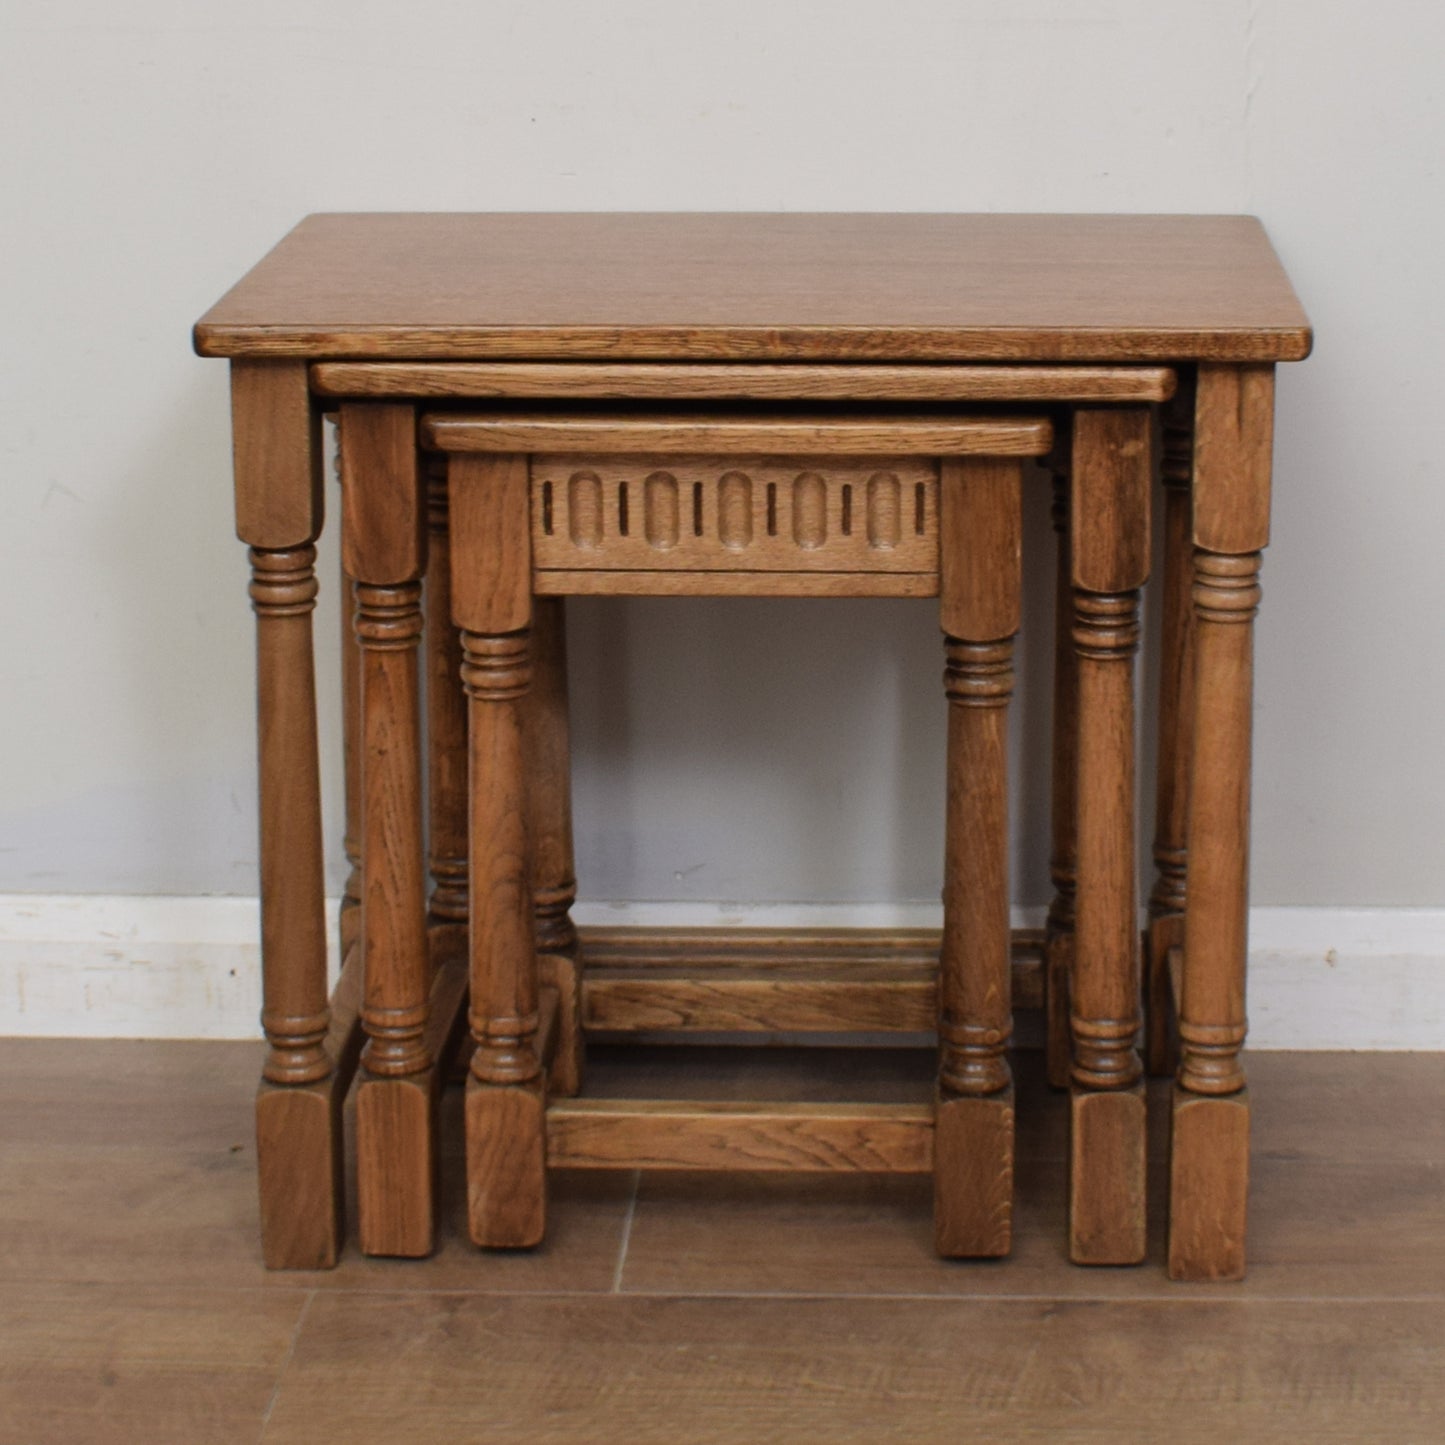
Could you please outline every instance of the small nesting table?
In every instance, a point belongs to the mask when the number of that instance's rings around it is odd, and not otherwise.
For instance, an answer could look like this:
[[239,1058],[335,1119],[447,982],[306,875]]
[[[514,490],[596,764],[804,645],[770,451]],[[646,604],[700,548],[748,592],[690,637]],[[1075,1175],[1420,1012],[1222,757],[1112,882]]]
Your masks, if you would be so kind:
[[[1268,522],[1274,363],[1308,354],[1309,327],[1257,222],[1240,217],[376,215],[310,217],[196,325],[198,351],[231,358],[237,530],[251,550],[258,643],[265,1064],[257,1108],[263,1244],[272,1268],[334,1264],[341,1241],[341,1106],[355,1073],[360,1244],[370,1253],[421,1254],[433,1247],[438,1066],[470,1012],[469,1170],[473,1237],[495,1245],[536,1241],[544,1162],[639,1163],[638,1122],[580,1100],[542,1112],[581,1087],[584,1027],[914,1028],[938,1021],[943,1045],[939,1108],[910,1119],[708,1119],[706,1109],[648,1124],[648,1149],[667,1165],[933,1168],[943,1252],[991,1255],[1009,1246],[1008,957],[1014,998],[1048,1008],[1051,1076],[1071,1089],[1070,1254],[1079,1263],[1132,1263],[1144,1258],[1144,1066],[1176,1068],[1168,1267],[1176,1278],[1234,1278],[1243,1272],[1249,1105],[1243,1071],[1252,628]],[[936,937],[733,941],[600,934],[577,944],[568,807],[561,595],[605,591],[799,589],[940,596],[948,643],[951,759],[943,978]],[[1059,547],[1054,726],[1054,904],[1043,937],[1007,935],[999,731],[1018,592],[1017,462],[1051,438]],[[319,423],[324,410],[340,415],[344,568],[357,601],[347,660],[349,884],[341,984],[328,1000],[311,624],[322,501]],[[1148,574],[1152,485],[1162,460],[1165,506],[1157,873],[1142,941],[1135,892],[1133,723],[1139,596]],[[943,1123],[949,1098],[989,1102],[995,1124],[950,1136]]]

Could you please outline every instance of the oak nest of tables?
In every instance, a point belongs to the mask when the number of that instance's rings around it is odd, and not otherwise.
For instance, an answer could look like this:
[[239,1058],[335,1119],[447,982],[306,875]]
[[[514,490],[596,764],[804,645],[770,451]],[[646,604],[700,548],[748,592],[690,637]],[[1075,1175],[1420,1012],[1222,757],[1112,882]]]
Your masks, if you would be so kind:
[[[480,1246],[536,1246],[545,1236],[547,1167],[911,1171],[933,1175],[937,1250],[959,1258],[1009,1253],[1013,1194],[1012,1009],[1045,1009],[1050,1080],[1070,1095],[1069,1254],[1079,1264],[1136,1264],[1145,1257],[1145,1071],[1173,1074],[1168,1269],[1175,1279],[1237,1279],[1244,1271],[1249,1102],[1243,1069],[1253,625],[1269,517],[1274,365],[1309,354],[1310,327],[1257,220],[1230,216],[371,214],[309,216],[199,321],[195,349],[231,361],[236,529],[250,550],[257,637],[264,1061],[257,1111],[263,1250],[270,1268],[330,1267],[343,1244],[342,1104],[354,1085],[359,1245],[366,1253],[423,1256],[436,1243],[437,1093],[453,1058],[465,1072],[469,1232]],[[571,595],[937,597],[948,726],[942,932],[575,929],[564,612]],[[905,1106],[607,1099],[585,1094],[586,1037],[608,1034],[935,1032],[939,1062],[934,1100]],[[1020,508],[1027,487],[1052,484],[1057,551],[1053,662],[1052,903],[1044,930],[1010,931],[1006,724],[1024,587]],[[341,485],[348,858],[340,982],[329,993],[313,642],[324,415],[336,418]],[[1161,685],[1148,707],[1159,738],[1152,887],[1142,912],[1136,888],[1135,663],[1156,511],[1162,510]]]

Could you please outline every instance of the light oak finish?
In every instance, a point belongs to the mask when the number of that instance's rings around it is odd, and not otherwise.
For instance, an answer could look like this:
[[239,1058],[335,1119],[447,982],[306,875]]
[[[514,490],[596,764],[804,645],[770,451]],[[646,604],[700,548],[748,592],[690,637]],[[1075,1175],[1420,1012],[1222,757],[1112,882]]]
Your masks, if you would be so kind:
[[1189,822],[1189,902],[1185,918],[1182,990],[1179,1009],[1180,1059],[1172,1141],[1169,1262],[1171,1277],[1182,1279],[1236,1279],[1244,1273],[1249,1107],[1240,1055],[1246,1031],[1245,1000],[1248,912],[1248,850],[1254,619],[1260,600],[1260,554],[1268,539],[1274,368],[1200,366],[1195,407],[1196,442],[1193,497],[1195,676]]
[[1072,1071],[1070,1177],[1070,1255],[1079,1264],[1133,1264],[1145,1257],[1145,1101],[1136,1039],[1141,1023],[1134,825],[1134,658],[1139,641],[1138,596],[1148,573],[1152,471],[1150,414],[1144,408],[1082,409],[1075,412],[1071,450],[1071,554],[1077,682],[1076,826],[1077,888],[1071,980]]
[[[1012,643],[1021,611],[1021,458],[1052,444],[1051,425],[1036,419],[885,418],[865,421],[739,415],[684,419],[637,415],[428,415],[420,427],[425,443],[448,452],[453,516],[453,607],[461,627],[471,716],[473,1031],[478,1043],[467,1091],[472,1237],[491,1246],[536,1244],[544,1227],[541,1140],[554,1164],[574,1158],[566,1131],[580,1118],[589,1130],[575,1157],[625,1168],[650,1159],[659,1167],[744,1167],[754,1147],[821,1150],[853,1167],[886,1168],[896,1156],[889,1117],[850,1118],[842,1135],[794,1109],[775,1130],[710,1111],[700,1123],[682,1106],[619,1109],[547,1102],[536,1036],[538,964],[517,922],[516,895],[536,857],[537,803],[527,801],[529,758],[518,741],[518,702],[529,690],[529,596],[556,556],[616,551],[618,561],[681,550],[686,500],[691,500],[691,539],[717,568],[748,569],[755,532],[793,552],[821,550],[836,536],[856,570],[887,570],[893,553],[912,543],[920,552],[910,565],[936,572],[950,706],[948,811],[943,930],[937,999],[941,1058],[934,1119],[940,1140],[935,1178],[938,1249],[948,1255],[1007,1254],[1012,1201],[1013,1097],[1006,1055],[1012,1029],[1004,708],[1012,691]],[[749,448],[835,446],[845,437],[888,458],[900,471],[861,472],[853,456],[804,472]],[[698,451],[672,474],[633,454],[638,444],[666,447],[676,440]],[[920,471],[889,451],[915,443],[949,452]],[[790,480],[790,496],[779,507],[774,473]],[[719,450],[741,458],[720,475]],[[531,537],[519,536],[530,492]],[[698,571],[685,555],[676,565],[685,576]],[[569,463],[565,446],[575,441],[580,464]]]
[[926,1173],[933,1169],[934,1111],[926,1106],[871,1104],[818,1104],[580,1099],[552,1104],[547,1117],[548,1163],[564,1167],[685,1170]]
[[930,597],[938,595],[937,572],[912,573],[851,571],[847,572],[776,571],[738,572],[621,571],[590,570],[539,570],[534,581],[538,596],[602,595],[633,596],[884,597]]
[[[1010,671],[1006,633],[947,621],[1004,598],[997,554],[949,580],[947,552],[991,537],[1002,509],[936,543],[937,511],[909,535],[903,467],[963,467],[973,443],[1035,457],[1050,450],[1050,424],[950,415],[949,405],[1003,401],[1056,407],[1060,430],[1049,464],[1061,484],[1052,871],[1047,971],[1052,1075],[1072,1052],[1075,1134],[1070,1190],[1076,1253],[1103,1260],[1142,1249],[1142,1103],[1136,1083],[1139,963],[1132,880],[1132,657],[1149,527],[1133,486],[1141,419],[1185,384],[1166,420],[1164,688],[1147,967],[1150,1066],[1170,1063],[1172,999],[1182,1007],[1173,1256],[1178,1274],[1222,1278],[1241,1269],[1247,1113],[1241,1068],[1249,725],[1249,625],[1268,520],[1273,363],[1306,355],[1310,329],[1257,222],[1245,217],[972,216],[312,216],[196,326],[201,353],[231,356],[237,521],[257,576],[267,1063],[263,1175],[272,1262],[324,1260],[340,1246],[339,1200],[286,1180],[335,1178],[341,1087],[326,1017],[310,614],[320,506],[319,397],[359,418],[343,450],[371,460],[344,488],[349,536],[366,536],[367,567],[343,536],[344,574],[359,587],[368,654],[345,653],[350,897],[368,895],[384,958],[366,982],[373,1055],[445,1054],[453,1032],[428,1010],[428,982],[465,910],[472,928],[472,1232],[504,1243],[541,1235],[544,1099],[580,1084],[583,984],[571,939],[565,682],[558,600],[568,594],[939,596],[949,654],[950,713],[998,711]],[[1007,1090],[956,1093],[947,1077],[995,1080],[997,1035],[1014,984],[988,856],[967,848],[968,902],[969,965],[947,944],[940,1006],[968,997],[946,1032],[940,1121],[958,1100],[999,1106],[939,1143],[937,1177],[954,1181],[939,1219],[999,1220],[1013,1118]],[[926,989],[895,971],[861,983],[826,952],[806,967],[785,948],[793,973],[732,965],[720,991],[690,953],[672,973],[599,982],[625,1016],[823,1021],[822,1008],[901,1019],[925,1005]],[[437,418],[494,455],[452,460],[496,481],[472,567],[450,568],[418,598],[426,547],[450,549],[442,466],[433,462],[421,507],[413,407],[428,398],[480,400],[473,416]],[[1003,761],[988,726],[972,717],[953,720],[950,832],[993,831]],[[645,465],[597,510],[599,547],[579,546],[556,485],[623,455]],[[515,781],[461,826],[459,668],[466,666],[473,773],[498,767]],[[432,904],[416,923],[424,887],[415,648],[425,609]],[[562,511],[572,556],[544,556]],[[501,1150],[486,1111],[522,1125]],[[355,905],[343,911],[343,956],[358,930]],[[979,790],[958,789],[959,771],[986,779]],[[1183,940],[1179,988],[1165,986]],[[527,477],[529,454],[556,475]]]
[[467,828],[466,703],[461,684],[461,648],[459,634],[452,620],[451,595],[449,509],[445,457],[431,453],[425,463],[428,565],[424,589],[426,680],[428,862],[432,883],[427,915],[434,924],[467,921]]
[[256,1138],[260,1220],[263,1253],[268,1270],[327,1269],[336,1266],[344,1240],[345,1218],[342,1147],[344,1102],[358,1065],[363,1039],[361,1027],[362,961],[359,941],[349,950],[329,1005],[329,1025],[323,1048],[332,1066],[327,1076],[305,1085],[278,1085],[263,1077],[256,1099]]
[[367,1253],[415,1257],[431,1252],[434,1237],[436,1154],[434,1113],[437,1070],[426,1039],[432,968],[427,931],[418,650],[423,629],[420,577],[425,568],[425,515],[412,409],[396,403],[342,403],[341,412],[343,495],[343,558],[354,583],[356,634],[361,654],[362,855],[364,859],[361,918],[364,983],[362,1021],[367,1037],[357,1095],[358,1229],[362,1247]]
[[[940,933],[930,930],[804,930],[607,929],[592,927],[582,930],[584,1020],[588,1029],[611,1033],[934,1033],[937,1027]],[[1038,1008],[1042,1001],[1042,939],[1035,931],[1017,930],[1011,940],[1011,990],[1014,1008]]]
[[[339,912],[339,932],[342,957],[360,937],[362,889],[361,824],[363,806],[360,743],[363,723],[360,650],[354,628],[354,580],[346,571],[343,558],[340,568],[340,618],[342,739],[344,787],[344,824],[343,847],[349,866]],[[342,481],[343,458],[340,443],[340,413],[332,413],[334,448],[333,466],[338,483]]]
[[534,949],[533,898],[524,701],[531,684],[531,614],[527,468],[524,457],[476,455],[450,459],[454,620],[462,630],[463,682],[468,696],[470,859],[471,1034],[474,1046],[467,1085],[467,1130],[470,1229],[474,1243],[492,1247],[525,1247],[540,1243],[545,1225],[545,1081],[535,1042],[539,1021],[538,974]]
[[1159,680],[1157,695],[1157,775],[1153,859],[1157,877],[1149,897],[1144,946],[1146,1065],[1152,1076],[1171,1076],[1177,1067],[1177,992],[1169,985],[1169,960],[1182,946],[1187,893],[1187,833],[1194,697],[1193,559],[1191,489],[1193,465],[1193,375],[1187,373],[1185,383],[1162,415],[1162,452],[1164,571],[1161,585]]
[[1046,1056],[1050,1084],[1059,1090],[1069,1088],[1072,1065],[1072,1039],[1070,1019],[1070,980],[1072,972],[1077,884],[1077,842],[1078,671],[1073,638],[1073,576],[1070,537],[1069,435],[1061,433],[1047,463],[1052,479],[1051,520],[1056,539],[1051,756],[1051,842],[1049,864],[1053,892],[1046,921]]
[[319,396],[484,399],[653,399],[669,403],[694,400],[863,400],[979,402],[1163,402],[1175,393],[1174,370],[1164,367],[873,365],[770,365],[686,363],[390,363],[340,362],[312,366],[311,387]]
[[270,368],[239,363],[232,370],[232,415],[238,535],[250,545],[250,593],[256,624],[263,1026],[269,1044],[255,1107],[263,1248],[271,1268],[318,1267],[335,1263],[342,1233],[340,1082],[327,989],[318,749],[311,619],[317,594],[314,543],[322,524],[319,421],[310,408],[303,371],[292,364]]
[[585,1068],[583,983],[577,931],[569,912],[577,891],[573,853],[565,607],[562,598],[536,598],[533,604],[533,684],[526,696],[526,734],[529,742],[528,773],[535,943],[540,980],[554,991],[557,1002],[556,1043],[548,1058],[548,1091],[557,1097],[574,1096],[581,1090]]
[[695,572],[845,572],[938,574],[938,467],[936,461],[910,457],[634,456],[538,456],[531,461],[533,559],[537,572],[591,570]]
[[265,550],[282,550],[316,540],[323,514],[320,419],[309,397],[306,367],[298,362],[257,362],[237,358],[230,367],[232,445],[237,535],[248,545]]
[[1048,452],[1053,432],[1047,420],[894,415],[865,416],[791,415],[698,415],[662,413],[541,412],[452,415],[432,412],[422,419],[425,444],[451,453],[616,454],[836,456],[935,456],[948,455],[1035,456]]
[[195,343],[201,354],[335,359],[728,360],[1069,361],[1298,360],[1310,351],[1310,327],[1257,219],[1239,216],[711,214],[338,214],[309,216],[196,324]]
[[940,1067],[936,1105],[938,1143],[935,1171],[935,1245],[945,1257],[1007,1255],[1012,1241],[1013,1079],[1006,1055],[1012,1036],[1007,805],[1007,706],[1013,690],[1012,650],[1021,608],[1021,470],[1017,462],[995,459],[951,459],[944,461],[940,501],[940,619],[945,638],[945,693],[949,702],[943,924],[939,980]]

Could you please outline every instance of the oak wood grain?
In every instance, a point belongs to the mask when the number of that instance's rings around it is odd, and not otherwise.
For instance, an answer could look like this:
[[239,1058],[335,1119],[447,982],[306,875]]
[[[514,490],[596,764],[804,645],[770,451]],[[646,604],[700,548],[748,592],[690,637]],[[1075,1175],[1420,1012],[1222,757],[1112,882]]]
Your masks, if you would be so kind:
[[879,1104],[732,1103],[709,1101],[586,1099],[556,1101],[547,1110],[547,1155],[552,1165],[588,1168],[901,1172],[926,1173],[932,1168],[933,1111],[927,1107]]
[[[914,456],[819,456],[683,454],[635,454],[535,455],[530,460],[532,549],[537,571],[808,572],[934,573],[938,566],[938,461]],[[631,439],[623,430],[615,442],[625,449]]]
[[1161,475],[1163,486],[1163,575],[1159,582],[1160,634],[1156,713],[1157,751],[1153,858],[1156,877],[1149,896],[1143,965],[1146,999],[1146,1068],[1155,1076],[1172,1075],[1177,1066],[1177,991],[1169,984],[1169,956],[1182,946],[1187,892],[1187,833],[1194,699],[1193,547],[1192,538],[1193,417],[1194,377],[1187,373],[1183,386],[1162,413]]
[[1070,980],[1072,972],[1077,885],[1077,808],[1078,686],[1077,659],[1073,642],[1073,576],[1070,535],[1070,433],[1062,428],[1047,464],[1052,480],[1051,520],[1055,538],[1050,779],[1050,879],[1053,890],[1046,921],[1046,1049],[1049,1083],[1056,1089],[1068,1088],[1072,1069]]
[[294,548],[313,542],[321,531],[323,513],[320,416],[311,404],[305,365],[295,362],[236,359],[231,366],[231,416],[236,525],[238,537],[252,547],[274,550]]
[[428,866],[433,880],[427,915],[433,923],[465,922],[467,915],[467,801],[466,704],[461,682],[461,648],[451,602],[449,501],[445,458],[432,453],[425,460],[428,566],[424,589],[425,629],[425,704],[427,743],[427,792]]
[[1070,1253],[1078,1264],[1137,1264],[1146,1253],[1145,1109],[1136,1039],[1141,1025],[1135,824],[1134,661],[1139,639],[1138,591],[1147,577],[1150,558],[1151,417],[1144,408],[1082,409],[1075,412],[1071,445],[1072,480],[1070,549],[1074,588],[1074,639],[1077,673],[1076,827],[1077,884],[1070,985],[1073,1046],[1070,1167]]
[[526,398],[654,399],[672,403],[689,400],[758,400],[1027,401],[1164,402],[1175,392],[1175,372],[1167,367],[864,365],[653,363],[396,363],[330,362],[311,366],[311,388],[321,396],[483,399]]
[[556,1046],[547,1058],[549,1094],[571,1097],[581,1090],[585,1067],[582,980],[577,931],[569,914],[577,890],[573,842],[565,605],[561,598],[538,598],[533,601],[534,682],[525,699],[529,781],[528,795],[535,936],[540,980],[551,987],[556,1001]]
[[425,414],[421,423],[425,444],[450,453],[608,453],[838,455],[955,455],[1034,456],[1048,452],[1053,434],[1048,420],[934,416],[704,415],[614,412],[504,413],[442,413]]
[[196,324],[195,341],[200,354],[433,359],[697,359],[1149,361],[1299,359],[1310,350],[1310,327],[1257,219],[1233,216],[573,214],[315,214],[304,221]]
[[[583,995],[587,1027],[608,1032],[932,1032],[937,1023],[937,977],[941,935],[935,930],[808,930],[605,929],[593,926],[582,930],[585,971]],[[1038,1007],[1042,997],[1040,937],[1032,930],[1018,930],[1012,937],[1012,990],[1015,1007]]]
[[533,577],[533,590],[537,596],[714,596],[803,597],[930,597],[938,594],[938,580],[936,570],[918,573],[866,571],[829,572],[747,571],[682,572],[667,570],[538,570]]

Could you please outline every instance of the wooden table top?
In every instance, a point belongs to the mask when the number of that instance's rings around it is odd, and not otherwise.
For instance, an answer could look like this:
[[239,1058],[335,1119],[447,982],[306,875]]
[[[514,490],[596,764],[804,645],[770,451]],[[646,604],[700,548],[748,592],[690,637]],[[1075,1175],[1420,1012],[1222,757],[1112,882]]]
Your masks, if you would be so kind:
[[1289,361],[1309,354],[1310,325],[1258,220],[1240,216],[643,213],[471,214],[313,214],[296,228],[196,324],[195,349],[206,356],[724,360]]

